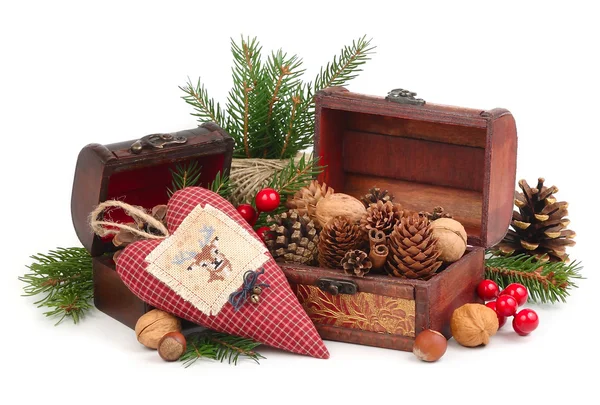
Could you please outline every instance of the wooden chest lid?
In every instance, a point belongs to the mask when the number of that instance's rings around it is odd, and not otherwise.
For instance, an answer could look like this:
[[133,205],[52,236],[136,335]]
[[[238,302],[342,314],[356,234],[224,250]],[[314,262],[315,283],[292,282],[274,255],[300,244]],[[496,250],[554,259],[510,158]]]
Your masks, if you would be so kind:
[[[138,205],[149,209],[156,205],[165,204],[168,200],[167,188],[172,184],[172,171],[179,164],[195,162],[201,167],[200,185],[206,185],[213,181],[217,173],[228,174],[231,164],[234,141],[223,129],[213,123],[206,123],[196,128],[169,134],[174,138],[185,137],[185,143],[177,143],[160,147],[154,147],[148,144],[137,153],[131,149],[136,140],[107,145],[93,144],[85,146],[79,154],[76,167],[72,194],[71,207],[73,223],[78,237],[85,248],[95,257],[111,251],[115,248],[110,240],[103,240],[92,233],[89,224],[89,215],[98,204],[106,200],[117,199],[134,205]],[[119,212],[110,213],[111,219],[121,222],[129,222],[130,218]]]
[[[427,103],[423,105],[405,104],[393,101],[394,97],[383,98],[352,93],[341,87],[324,89],[316,95],[316,118],[315,153],[326,168],[319,178],[337,191],[359,197],[375,186],[388,190],[395,196],[395,200],[406,208],[417,211],[430,211],[436,206],[442,206],[466,227],[469,245],[488,247],[495,245],[505,236],[512,216],[516,170],[517,138],[515,122],[509,111],[504,109],[480,110],[438,105]],[[400,101],[416,102],[412,96]]]

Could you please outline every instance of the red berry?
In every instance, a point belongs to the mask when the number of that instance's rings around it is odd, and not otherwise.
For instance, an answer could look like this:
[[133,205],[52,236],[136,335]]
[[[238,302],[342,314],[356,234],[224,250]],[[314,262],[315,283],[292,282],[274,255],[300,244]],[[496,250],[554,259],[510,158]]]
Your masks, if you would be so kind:
[[280,203],[280,194],[275,190],[271,188],[265,188],[257,193],[255,200],[256,206],[259,211],[264,212],[270,212],[274,210],[279,207]]
[[480,298],[485,301],[489,301],[493,300],[497,298],[499,294],[499,288],[496,282],[489,280],[484,280],[479,283],[477,288],[477,292]]
[[504,316],[499,315],[496,310],[496,301],[491,301],[485,304],[485,305],[495,311],[498,319],[499,325],[499,330],[506,322],[506,317]]
[[237,210],[246,221],[252,226],[253,226],[256,221],[258,217],[256,210],[249,204],[240,204],[237,208]]
[[539,318],[536,312],[530,309],[523,309],[516,314],[512,322],[513,328],[517,334],[523,336],[527,335],[533,331],[538,327],[539,323]]
[[261,239],[261,241],[262,239],[265,243],[269,237],[270,227],[266,226],[264,226],[255,231]]
[[528,297],[528,292],[526,287],[521,284],[517,283],[512,283],[507,286],[499,295],[510,295],[514,297],[517,301],[518,305],[520,306],[524,305],[527,301]]
[[518,308],[518,304],[516,299],[509,295],[500,295],[496,301],[496,311],[498,315],[505,316],[513,316],[516,312]]

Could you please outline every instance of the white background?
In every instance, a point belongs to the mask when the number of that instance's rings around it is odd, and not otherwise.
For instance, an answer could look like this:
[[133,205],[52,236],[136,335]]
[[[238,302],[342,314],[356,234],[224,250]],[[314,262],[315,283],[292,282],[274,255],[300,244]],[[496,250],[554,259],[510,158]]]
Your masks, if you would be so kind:
[[[322,1],[232,2],[68,2],[56,1],[3,1],[0,7],[0,141],[2,237],[0,367],[7,374],[1,381],[1,403],[210,403],[338,403],[446,403],[594,403],[598,372],[598,205],[598,103],[600,67],[597,60],[599,32],[594,2],[475,2],[471,4],[390,1],[332,2]],[[559,199],[569,201],[572,227],[578,234],[571,256],[584,262],[583,280],[566,305],[534,306],[541,318],[540,328],[526,339],[516,336],[508,325],[483,349],[465,349],[451,339],[446,356],[436,364],[420,363],[409,353],[330,342],[331,359],[324,361],[265,349],[261,366],[246,362],[236,367],[204,361],[186,370],[179,363],[167,364],[138,344],[132,331],[96,310],[77,327],[67,322],[55,328],[27,298],[20,297],[22,285],[16,278],[25,272],[29,255],[59,246],[78,246],[70,218],[71,187],[77,152],[90,142],[107,143],[132,139],[151,133],[192,128],[195,124],[177,86],[201,75],[213,96],[224,102],[231,84],[229,40],[242,34],[259,37],[266,52],[281,47],[304,58],[308,81],[344,45],[367,33],[378,49],[360,77],[348,86],[353,91],[382,95],[395,86],[411,89],[430,102],[486,109],[505,106],[516,118],[519,136],[518,175],[534,183],[539,175],[560,188]]]

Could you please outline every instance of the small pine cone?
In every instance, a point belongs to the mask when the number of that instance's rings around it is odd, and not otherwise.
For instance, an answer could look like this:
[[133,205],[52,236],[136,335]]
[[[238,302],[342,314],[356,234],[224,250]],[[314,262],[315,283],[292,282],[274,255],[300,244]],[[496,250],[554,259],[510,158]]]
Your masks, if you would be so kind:
[[316,264],[317,258],[317,244],[319,240],[318,232],[314,223],[307,215],[302,216],[295,210],[288,210],[290,211],[268,218],[271,234],[266,244],[270,252],[276,261],[301,264],[312,265]]
[[346,217],[339,216],[333,218],[328,222],[320,233],[318,245],[318,259],[320,266],[330,268],[341,268],[341,261],[347,252],[359,248],[364,242],[364,236],[360,228],[357,224],[353,223]]
[[316,180],[312,180],[310,184],[297,191],[293,196],[287,200],[286,205],[287,209],[296,209],[301,216],[307,215],[314,220],[315,216],[316,205],[319,200],[334,193],[334,189],[326,185],[326,183],[321,184]]
[[407,217],[403,217],[395,227],[388,240],[389,253],[385,268],[389,275],[414,279],[428,279],[432,277],[438,268],[442,265],[442,261],[438,260],[440,253],[437,247],[437,241],[433,236],[433,230],[428,219],[417,214]]
[[428,212],[419,212],[419,216],[423,216],[430,220],[428,221],[433,221],[442,218],[453,218],[453,217],[450,213],[446,212],[445,212],[444,208],[440,206],[435,206],[432,213]]
[[525,180],[521,180],[517,183],[523,192],[515,192],[515,204],[519,211],[513,211],[513,218],[507,234],[501,243],[496,246],[504,254],[516,254],[523,253],[531,255],[543,260],[558,261],[569,261],[566,251],[567,247],[575,245],[574,239],[576,235],[574,231],[566,229],[570,222],[567,217],[568,202],[558,202],[554,195],[559,189],[554,186],[548,187],[544,186],[544,178],[539,178],[535,188],[531,188]]
[[367,209],[371,204],[375,204],[380,201],[384,203],[389,202],[393,202],[395,196],[389,194],[388,190],[382,190],[378,187],[374,187],[369,190],[369,192],[362,197],[361,196],[361,200]]
[[372,263],[368,256],[366,252],[359,250],[351,250],[346,253],[341,261],[342,267],[347,275],[362,277],[370,271],[372,267]]
[[369,206],[366,213],[362,217],[360,224],[363,231],[366,235],[372,229],[384,232],[386,236],[390,235],[394,227],[403,215],[402,207],[398,204],[394,204],[389,201],[385,202],[379,201],[378,202]]

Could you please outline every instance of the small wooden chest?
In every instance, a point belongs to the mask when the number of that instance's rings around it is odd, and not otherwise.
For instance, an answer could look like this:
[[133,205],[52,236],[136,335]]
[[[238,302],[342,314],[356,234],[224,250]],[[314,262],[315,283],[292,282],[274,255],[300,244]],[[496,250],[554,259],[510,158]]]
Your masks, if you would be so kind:
[[316,95],[316,113],[315,153],[326,168],[319,178],[337,191],[359,197],[375,186],[389,190],[403,207],[416,211],[431,211],[434,206],[441,206],[465,226],[470,247],[464,256],[428,281],[400,279],[381,274],[368,275],[363,278],[348,277],[342,271],[298,265],[281,264],[299,299],[324,339],[341,341],[410,351],[417,333],[428,328],[442,332],[447,338],[451,337],[449,325],[452,311],[463,304],[478,301],[475,291],[478,283],[483,279],[485,248],[494,245],[504,237],[511,219],[516,170],[517,139],[515,121],[506,109],[478,110],[429,104],[419,105],[419,100],[400,90],[391,92],[387,98],[366,96],[349,92],[343,88],[329,88]]
[[[117,274],[112,256],[115,248],[110,240],[104,240],[94,235],[89,225],[89,215],[98,204],[107,200],[116,199],[135,205],[139,205],[149,209],[156,205],[168,203],[167,188],[171,186],[172,178],[171,170],[180,164],[196,161],[201,168],[200,184],[205,186],[212,182],[218,173],[227,174],[230,170],[234,140],[222,129],[213,123],[206,123],[197,128],[170,134],[157,134],[152,138],[146,137],[139,143],[131,141],[108,145],[91,144],[83,148],[79,155],[75,172],[71,207],[74,227],[81,242],[93,257],[94,289],[94,303],[97,308],[133,329],[139,317],[151,309],[125,287]],[[111,214],[113,220],[128,222],[123,213],[115,212]]]

